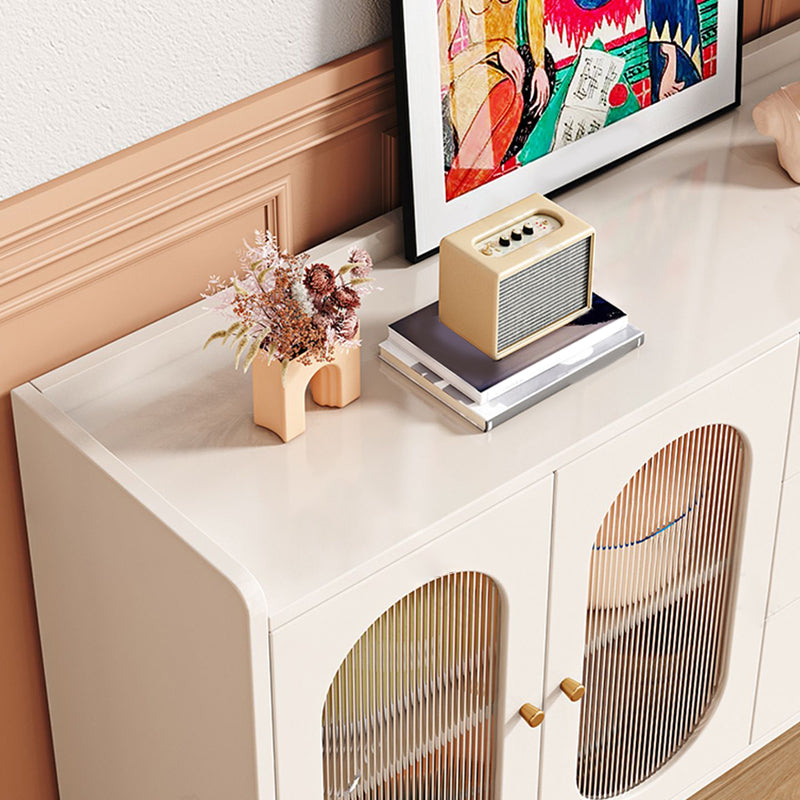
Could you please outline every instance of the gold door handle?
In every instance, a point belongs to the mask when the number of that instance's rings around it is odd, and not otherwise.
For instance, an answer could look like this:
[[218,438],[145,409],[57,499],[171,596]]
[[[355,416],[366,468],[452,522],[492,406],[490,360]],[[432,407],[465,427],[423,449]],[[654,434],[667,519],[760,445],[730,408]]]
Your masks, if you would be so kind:
[[529,703],[525,703],[519,710],[520,715],[530,727],[535,728],[542,724],[544,720],[544,712],[539,708]]
[[574,679],[566,678],[561,682],[560,687],[563,693],[567,696],[570,701],[575,702],[579,701],[584,696],[585,690],[585,686]]

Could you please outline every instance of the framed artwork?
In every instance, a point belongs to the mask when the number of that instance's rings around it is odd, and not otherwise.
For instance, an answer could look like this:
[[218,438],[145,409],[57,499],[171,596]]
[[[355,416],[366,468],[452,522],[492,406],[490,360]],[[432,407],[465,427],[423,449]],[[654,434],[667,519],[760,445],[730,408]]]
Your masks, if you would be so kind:
[[532,193],[555,191],[738,103],[741,61],[741,0],[392,0],[403,161],[403,196],[407,257],[414,262],[436,250],[442,237]]

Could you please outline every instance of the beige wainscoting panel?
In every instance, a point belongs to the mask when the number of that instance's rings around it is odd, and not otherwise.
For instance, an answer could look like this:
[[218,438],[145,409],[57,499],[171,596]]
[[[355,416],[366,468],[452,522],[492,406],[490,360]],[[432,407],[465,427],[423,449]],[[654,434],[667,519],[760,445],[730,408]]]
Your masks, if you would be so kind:
[[800,0],[744,0],[743,11],[743,41],[748,42],[781,26],[800,18]]
[[384,132],[382,138],[382,208],[385,213],[401,205],[400,192],[401,181],[399,171],[399,133],[396,126]]
[[229,274],[236,265],[235,253],[243,238],[267,223],[287,249],[304,249],[382,213],[389,197],[395,197],[396,164],[388,158],[384,134],[396,125],[391,43],[387,40],[0,203],[0,653],[0,797],[18,800],[55,800],[57,796],[8,391],[14,386],[197,300],[210,274]]
[[763,10],[761,24],[761,32],[766,33],[792,21],[800,18],[800,0],[763,0]]
[[761,33],[761,25],[764,0],[744,0],[742,25],[743,41],[748,42],[758,37]]

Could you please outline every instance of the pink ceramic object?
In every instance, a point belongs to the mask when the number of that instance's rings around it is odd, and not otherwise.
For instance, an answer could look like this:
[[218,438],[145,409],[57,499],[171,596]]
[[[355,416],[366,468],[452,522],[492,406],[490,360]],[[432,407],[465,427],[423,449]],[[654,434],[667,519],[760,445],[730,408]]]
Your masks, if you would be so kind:
[[305,431],[305,391],[310,386],[313,400],[320,406],[343,407],[360,396],[360,347],[344,348],[337,346],[333,362],[316,362],[309,365],[304,365],[295,360],[290,362],[283,382],[281,378],[281,364],[277,359],[268,364],[266,357],[257,357],[252,365],[253,405],[254,423],[275,432],[285,443]]
[[753,110],[753,118],[757,129],[761,134],[775,139],[780,163],[794,181],[800,184],[800,82],[795,82],[778,90],[759,103]]

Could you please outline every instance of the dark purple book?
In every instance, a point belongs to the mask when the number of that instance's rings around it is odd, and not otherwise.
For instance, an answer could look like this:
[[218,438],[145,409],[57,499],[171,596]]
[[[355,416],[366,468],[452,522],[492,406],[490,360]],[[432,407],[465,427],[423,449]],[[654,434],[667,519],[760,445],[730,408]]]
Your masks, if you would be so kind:
[[389,325],[389,340],[401,347],[425,366],[448,381],[463,394],[478,403],[486,402],[554,366],[577,358],[605,339],[624,329],[627,324],[627,314],[598,295],[594,294],[591,309],[570,323],[499,360],[495,361],[439,321],[437,301]]

